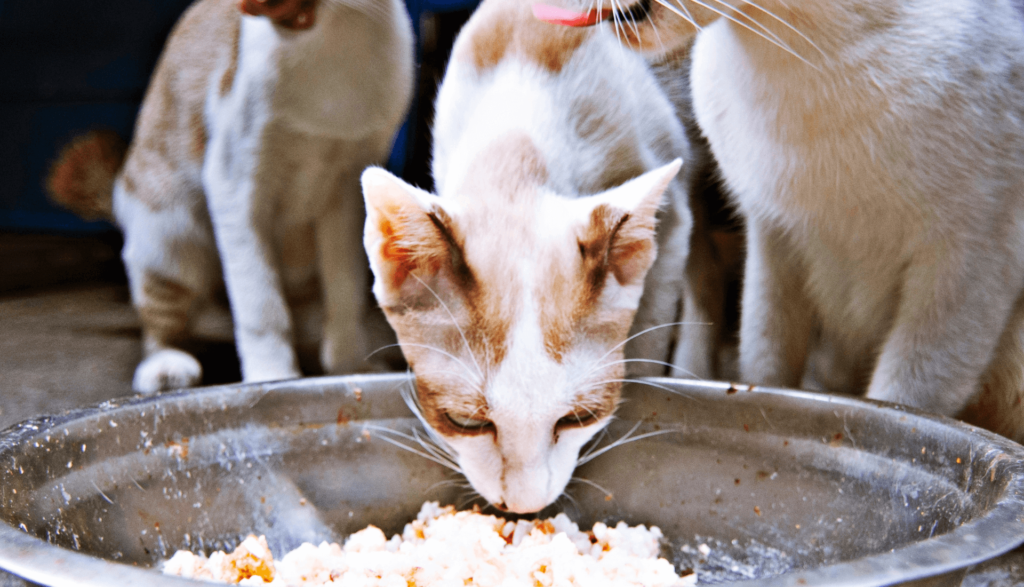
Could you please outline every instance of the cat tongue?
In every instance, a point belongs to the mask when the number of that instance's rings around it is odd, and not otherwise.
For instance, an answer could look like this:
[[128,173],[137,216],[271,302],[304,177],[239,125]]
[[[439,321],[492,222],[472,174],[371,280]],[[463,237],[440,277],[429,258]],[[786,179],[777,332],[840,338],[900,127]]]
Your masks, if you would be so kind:
[[580,13],[558,7],[542,4],[532,4],[533,15],[539,20],[553,24],[575,27],[593,26],[608,18],[611,14],[611,9],[592,9],[584,13]]

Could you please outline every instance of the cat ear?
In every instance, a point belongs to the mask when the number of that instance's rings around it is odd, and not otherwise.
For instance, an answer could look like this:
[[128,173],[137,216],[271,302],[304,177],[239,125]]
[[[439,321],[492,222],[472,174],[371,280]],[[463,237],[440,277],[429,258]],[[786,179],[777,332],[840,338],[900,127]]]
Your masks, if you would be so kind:
[[655,237],[656,215],[670,182],[675,178],[682,166],[682,159],[676,159],[671,163],[646,173],[620,186],[592,197],[591,202],[594,206],[591,210],[588,226],[578,240],[581,254],[592,261],[602,260],[621,285],[641,285],[656,256],[657,249]]
[[412,290],[420,290],[444,268],[461,259],[452,227],[452,220],[443,207],[438,197],[408,184],[381,168],[371,167],[364,171],[361,179],[367,215],[364,231],[364,244],[375,278],[374,293],[383,307],[398,302],[400,297],[408,297]]

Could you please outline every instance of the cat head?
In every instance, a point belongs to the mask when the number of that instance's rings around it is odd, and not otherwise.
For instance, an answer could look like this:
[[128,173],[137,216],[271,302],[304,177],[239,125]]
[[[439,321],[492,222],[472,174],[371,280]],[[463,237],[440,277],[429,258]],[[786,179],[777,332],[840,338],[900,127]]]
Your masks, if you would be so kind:
[[536,512],[558,498],[568,482],[582,446],[607,424],[618,403],[623,370],[623,345],[642,294],[644,279],[656,255],[655,216],[664,191],[682,164],[678,160],[601,194],[581,198],[561,197],[540,184],[504,185],[471,197],[441,198],[411,186],[379,168],[367,169],[361,177],[367,212],[364,241],[374,275],[374,293],[396,334],[417,379],[417,396],[424,420],[445,441],[466,477],[483,497],[502,509],[519,513]]

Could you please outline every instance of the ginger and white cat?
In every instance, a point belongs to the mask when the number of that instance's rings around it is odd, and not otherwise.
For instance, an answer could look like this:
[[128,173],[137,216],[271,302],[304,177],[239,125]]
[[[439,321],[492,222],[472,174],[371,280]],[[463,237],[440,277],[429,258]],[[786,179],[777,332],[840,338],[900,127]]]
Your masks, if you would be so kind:
[[814,377],[828,390],[866,391],[868,398],[898,402],[955,416],[975,397],[971,419],[1015,439],[1024,439],[1024,199],[1024,8],[1018,0],[756,0],[645,0],[624,9],[639,18],[620,29],[629,45],[648,54],[671,52],[697,34],[691,78],[696,115],[749,230],[741,325],[740,371],[746,382],[799,386],[813,354]]
[[112,213],[125,234],[123,257],[143,328],[145,357],[135,372],[133,386],[139,393],[193,385],[201,381],[200,363],[178,347],[221,283],[226,285],[244,381],[283,379],[301,375],[293,343],[302,320],[291,312],[323,304],[321,360],[327,371],[349,371],[361,368],[370,350],[362,328],[367,308],[364,298],[369,285],[361,239],[364,216],[358,178],[367,165],[383,162],[411,98],[413,79],[412,29],[401,0],[344,0],[243,2],[242,10],[266,12],[279,21],[241,14],[235,0],[201,0],[190,7],[172,32],[146,95],[123,168],[118,153],[102,135],[91,135],[67,148],[49,180],[54,197],[74,209]]
[[[678,171],[687,152],[683,131],[669,102],[641,58],[622,49],[610,31],[566,29],[537,21],[524,0],[484,0],[459,35],[437,99],[433,168],[438,195],[421,191],[374,167],[362,177],[367,212],[365,243],[375,278],[374,291],[417,377],[418,399],[425,421],[440,436],[475,489],[496,507],[513,512],[536,512],[557,498],[568,483],[582,445],[608,422],[616,408],[624,372],[624,343],[635,314],[639,323],[655,325],[675,322],[679,307],[692,220]],[[638,336],[634,356],[667,356],[670,333],[661,338]]]

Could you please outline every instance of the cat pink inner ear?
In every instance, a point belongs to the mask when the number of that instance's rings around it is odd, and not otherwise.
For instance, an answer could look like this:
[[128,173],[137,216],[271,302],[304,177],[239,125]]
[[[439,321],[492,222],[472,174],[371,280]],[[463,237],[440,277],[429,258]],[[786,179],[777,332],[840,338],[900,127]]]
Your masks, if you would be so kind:
[[612,9],[594,9],[581,13],[558,7],[538,3],[532,5],[533,15],[539,20],[552,24],[574,27],[585,27],[595,25],[609,18],[612,13]]

